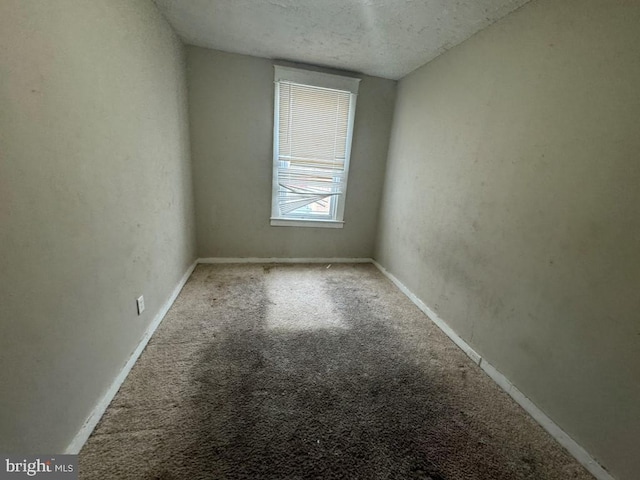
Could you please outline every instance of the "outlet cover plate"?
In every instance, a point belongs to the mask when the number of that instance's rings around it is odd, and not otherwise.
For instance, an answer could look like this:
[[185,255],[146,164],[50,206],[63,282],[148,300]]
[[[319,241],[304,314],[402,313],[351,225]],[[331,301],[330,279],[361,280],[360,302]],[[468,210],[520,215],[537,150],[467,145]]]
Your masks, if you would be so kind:
[[141,315],[145,309],[144,298],[141,294],[141,296],[137,298],[137,305],[138,315]]

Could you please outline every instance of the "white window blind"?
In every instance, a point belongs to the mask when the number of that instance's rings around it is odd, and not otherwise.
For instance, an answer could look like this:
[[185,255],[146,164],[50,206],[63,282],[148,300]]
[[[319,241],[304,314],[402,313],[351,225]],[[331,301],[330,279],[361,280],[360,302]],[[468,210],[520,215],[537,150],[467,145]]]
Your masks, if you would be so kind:
[[[276,110],[274,138],[274,168],[272,210],[272,224],[278,225],[277,220],[305,222],[332,223],[312,226],[341,226],[342,222],[346,192],[352,129],[356,95],[352,91],[325,87],[322,80],[339,80],[358,81],[347,77],[327,78],[336,76],[296,70],[295,73],[302,72],[303,78],[292,76],[290,70],[286,69],[284,77],[308,81],[304,83],[283,78],[282,71],[276,73]],[[309,83],[315,78],[315,84]]]

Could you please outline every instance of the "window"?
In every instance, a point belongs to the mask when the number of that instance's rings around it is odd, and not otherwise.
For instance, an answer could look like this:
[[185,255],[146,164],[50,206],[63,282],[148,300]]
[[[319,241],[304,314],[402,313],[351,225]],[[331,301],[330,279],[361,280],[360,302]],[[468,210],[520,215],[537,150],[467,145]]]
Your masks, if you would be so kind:
[[285,67],[275,66],[274,143],[272,204],[271,226],[304,226],[342,228],[346,194],[353,123],[359,79]]

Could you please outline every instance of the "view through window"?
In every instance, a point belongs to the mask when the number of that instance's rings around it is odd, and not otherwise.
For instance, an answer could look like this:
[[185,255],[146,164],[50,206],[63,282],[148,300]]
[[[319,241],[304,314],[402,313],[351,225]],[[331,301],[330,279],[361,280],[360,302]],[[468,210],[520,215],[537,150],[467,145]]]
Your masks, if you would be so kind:
[[343,221],[350,152],[358,79],[283,67],[276,67],[275,96],[273,190],[271,225],[342,227]]

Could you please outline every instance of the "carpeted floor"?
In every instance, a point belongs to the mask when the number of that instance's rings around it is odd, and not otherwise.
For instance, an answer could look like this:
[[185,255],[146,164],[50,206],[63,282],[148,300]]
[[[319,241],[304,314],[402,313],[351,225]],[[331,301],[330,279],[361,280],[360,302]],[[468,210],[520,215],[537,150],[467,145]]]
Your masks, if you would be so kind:
[[429,479],[433,480],[592,479],[590,475],[532,420],[403,295],[371,265],[199,265],[80,454],[81,479]]

